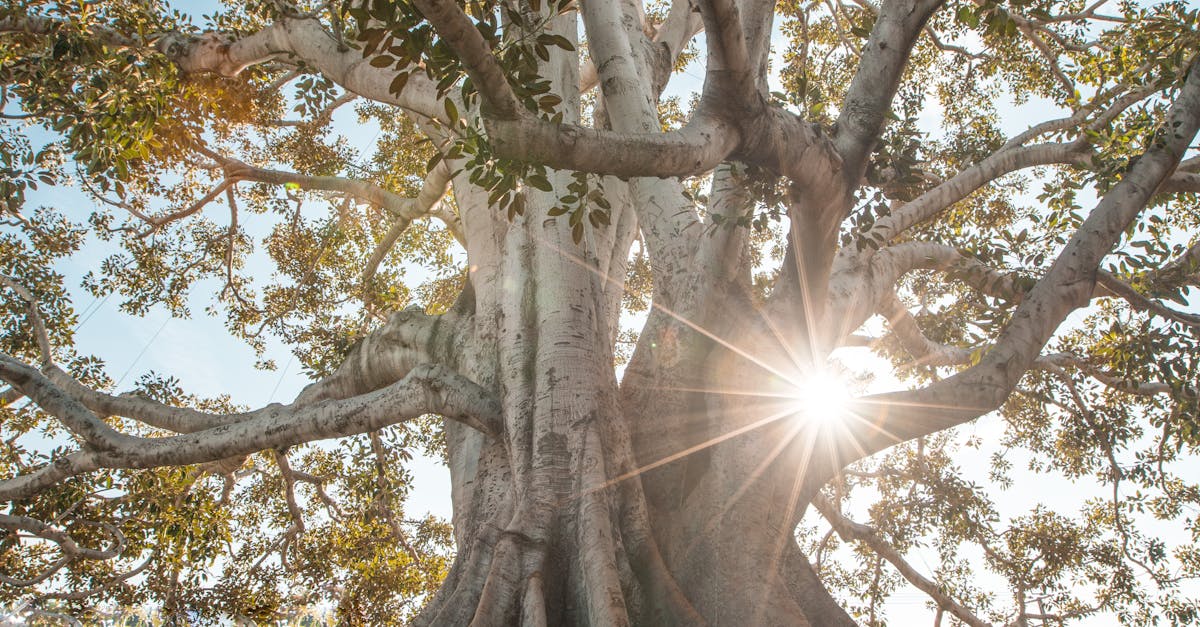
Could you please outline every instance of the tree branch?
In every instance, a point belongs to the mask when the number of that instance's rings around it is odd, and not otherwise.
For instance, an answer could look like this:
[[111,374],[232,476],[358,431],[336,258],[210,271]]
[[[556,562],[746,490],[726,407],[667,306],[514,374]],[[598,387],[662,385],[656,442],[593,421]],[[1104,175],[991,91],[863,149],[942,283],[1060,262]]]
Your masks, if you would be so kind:
[[115,526],[105,523],[86,521],[81,521],[77,524],[97,527],[105,530],[112,538],[111,546],[103,549],[93,549],[80,546],[67,532],[30,517],[15,515],[0,514],[0,528],[18,531],[25,531],[35,536],[52,542],[58,545],[68,560],[82,559],[99,560],[106,560],[115,558],[123,551],[126,543],[125,536]]
[[955,601],[943,592],[941,586],[923,576],[905,560],[899,552],[882,538],[871,527],[856,522],[844,516],[824,495],[817,493],[812,499],[812,504],[844,541],[856,541],[864,544],[881,557],[893,565],[908,582],[928,595],[940,609],[947,611],[963,622],[974,627],[990,627],[990,625],[977,617],[968,609]]
[[158,47],[186,73],[214,72],[224,76],[234,76],[247,67],[260,63],[279,55],[293,55],[312,66],[348,91],[379,102],[396,105],[431,119],[441,116],[435,85],[420,72],[413,73],[400,94],[391,93],[390,86],[396,74],[393,70],[374,67],[356,50],[345,50],[339,42],[325,31],[318,20],[311,18],[284,18],[258,32],[230,41],[213,32],[197,38],[177,34],[161,40]]
[[[298,402],[288,406],[273,405],[253,413],[222,416],[215,420],[219,425],[184,434],[157,438],[140,438],[118,434],[113,447],[89,449],[62,457],[32,473],[0,482],[0,501],[29,495],[70,476],[102,468],[143,468],[203,463],[317,440],[369,432],[432,412],[495,437],[503,429],[501,405],[489,391],[443,366],[423,364],[411,370],[403,379],[380,389],[343,400],[326,400],[309,404]],[[36,371],[19,373],[37,383],[26,386],[28,395],[40,406],[66,422],[78,422],[82,414],[99,423],[86,407],[56,388]],[[11,360],[2,360],[0,366],[12,372]],[[139,408],[145,414],[146,404]]]
[[882,305],[880,312],[887,318],[889,326],[901,344],[917,361],[914,365],[927,366],[945,366],[969,363],[973,351],[970,349],[944,345],[929,340],[917,325],[916,320],[894,293]]
[[[30,15],[15,17],[7,17],[0,20],[0,33],[16,33],[42,36],[51,35],[64,27],[64,23],[56,19],[43,16]],[[146,43],[140,39],[136,40],[113,29],[95,25],[89,25],[90,34],[99,42],[113,46],[133,46]]]
[[143,238],[156,232],[163,226],[195,214],[222,194],[233,184],[232,180],[226,178],[196,202],[181,210],[162,216],[153,216],[143,217],[134,212],[130,212],[149,223],[151,226],[137,235]]
[[446,163],[443,159],[429,172],[424,180],[422,188],[415,199],[404,199],[405,207],[393,209],[394,222],[368,260],[361,281],[365,289],[369,285],[379,266],[415,218],[427,215],[439,215],[443,221],[448,220],[447,227],[460,243],[464,243],[461,228],[446,213],[438,212],[438,207],[450,184],[450,172]]
[[1185,82],[1152,146],[1141,156],[1122,179],[1100,201],[1066,245],[1045,276],[1030,290],[993,346],[975,366],[917,391],[891,393],[864,398],[857,404],[862,420],[849,428],[861,438],[857,446],[847,445],[839,461],[857,459],[893,444],[958,425],[1000,406],[1036,359],[1045,344],[1070,312],[1091,301],[1100,262],[1112,249],[1124,231],[1146,205],[1159,185],[1172,173],[1200,126],[1200,69],[1194,60],[1189,68]]
[[1123,299],[1136,311],[1146,311],[1154,315],[1195,328],[1200,330],[1200,315],[1178,311],[1168,307],[1157,301],[1143,295],[1131,286],[1110,273],[1103,271],[1097,271],[1097,278],[1098,284],[1114,296]]
[[996,152],[977,164],[962,171],[950,179],[925,192],[890,215],[880,219],[870,231],[868,236],[880,242],[887,242],[912,226],[933,217],[988,183],[1004,175],[1018,170],[1042,165],[1079,163],[1088,156],[1086,149],[1075,143],[1051,143],[1017,148]]
[[834,142],[842,158],[846,187],[851,190],[856,188],[866,168],[869,155],[882,129],[912,48],[930,16],[942,4],[942,0],[888,0],[883,2],[869,38],[863,49],[860,63],[849,87],[834,132]]
[[137,439],[117,432],[102,421],[35,369],[5,354],[0,353],[0,377],[27,396],[59,421],[84,442],[97,450],[105,451],[116,450],[129,445]]

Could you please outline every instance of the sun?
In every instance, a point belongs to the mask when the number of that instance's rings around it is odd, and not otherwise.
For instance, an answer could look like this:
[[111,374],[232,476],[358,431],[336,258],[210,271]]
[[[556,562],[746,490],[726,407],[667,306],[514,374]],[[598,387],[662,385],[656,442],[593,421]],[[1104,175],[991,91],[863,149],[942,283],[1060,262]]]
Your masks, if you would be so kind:
[[818,371],[806,375],[799,381],[793,396],[793,403],[797,417],[807,422],[828,424],[840,422],[847,416],[852,395],[846,381],[841,377],[828,371]]

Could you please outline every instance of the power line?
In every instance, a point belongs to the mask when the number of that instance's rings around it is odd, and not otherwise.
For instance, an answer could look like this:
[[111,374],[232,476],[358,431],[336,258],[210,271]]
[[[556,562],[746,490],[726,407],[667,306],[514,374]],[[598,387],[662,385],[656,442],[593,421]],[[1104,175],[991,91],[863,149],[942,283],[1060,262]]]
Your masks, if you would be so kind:
[[101,299],[93,299],[93,301],[84,311],[88,313],[77,323],[73,329],[73,332],[78,330],[96,313],[100,310],[112,294],[112,292],[110,292]]
[[295,359],[295,354],[292,353],[288,362],[282,371],[279,378],[271,392],[267,402],[269,405],[273,401],[288,369]]
[[119,386],[125,379],[144,355],[171,319],[171,315],[168,313],[167,317],[135,358],[124,373],[120,378],[115,385]]

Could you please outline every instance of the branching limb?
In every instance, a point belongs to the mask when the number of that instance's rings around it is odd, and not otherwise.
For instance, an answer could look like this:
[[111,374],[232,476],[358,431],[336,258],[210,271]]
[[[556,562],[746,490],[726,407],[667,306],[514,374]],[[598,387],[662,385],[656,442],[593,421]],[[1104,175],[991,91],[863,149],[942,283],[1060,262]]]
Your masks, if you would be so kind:
[[[429,172],[424,180],[422,188],[415,199],[404,199],[403,207],[398,207],[393,210],[394,222],[368,260],[363,273],[362,282],[364,288],[369,285],[380,265],[414,219],[428,215],[438,215],[440,202],[450,186],[450,176],[449,167],[443,159]],[[446,211],[441,217],[459,242],[464,242],[461,228],[453,217],[445,215]]]
[[669,133],[616,133],[583,128],[575,125],[556,125],[536,117],[524,110],[514,95],[496,58],[470,19],[457,4],[443,0],[418,0],[417,5],[444,39],[455,49],[484,100],[484,123],[497,154],[550,165],[558,168],[621,176],[678,176],[707,172],[736,148],[737,138],[735,130],[727,124],[709,116],[697,116],[683,129]]
[[904,559],[903,555],[877,534],[875,530],[868,526],[854,521],[845,516],[823,495],[819,493],[812,498],[812,504],[844,541],[855,541],[863,543],[882,558],[889,562],[910,584],[926,593],[937,605],[940,609],[950,613],[962,622],[975,627],[990,627],[988,623],[981,620],[970,611],[943,592],[941,586],[923,576]]
[[1101,200],[1066,245],[1046,275],[1029,291],[992,347],[975,366],[920,390],[865,397],[859,405],[864,420],[850,428],[861,436],[861,451],[851,445],[842,455],[854,460],[895,443],[949,428],[999,407],[1037,358],[1043,346],[1070,312],[1088,303],[1093,295],[1099,264],[1146,205],[1159,185],[1170,175],[1200,127],[1200,68],[1193,62],[1176,101],[1171,106],[1158,140],[1141,156],[1122,179]]
[[1089,363],[1085,358],[1071,353],[1055,353],[1038,358],[1037,364],[1049,368],[1063,368],[1068,367],[1075,368],[1104,385],[1115,390],[1139,396],[1154,396],[1164,394],[1169,394],[1173,391],[1170,386],[1164,383],[1152,381],[1136,381],[1123,378],[1103,371]]
[[112,589],[145,571],[154,561],[158,557],[154,551],[149,556],[139,564],[126,572],[118,574],[97,585],[87,589],[70,592],[53,592],[41,593],[39,597],[47,599],[70,600],[82,600]]
[[387,479],[387,473],[388,457],[386,447],[378,432],[372,432],[368,435],[375,462],[377,491],[376,504],[383,516],[395,540],[399,542],[411,560],[414,566],[423,570],[423,562],[404,532],[392,507],[392,490]]
[[1025,290],[1019,278],[1013,274],[1001,272],[974,258],[965,255],[951,246],[934,242],[911,241],[897,244],[883,248],[872,257],[868,277],[874,287],[872,291],[882,294],[890,292],[895,284],[903,275],[916,270],[938,270],[986,295],[1011,301],[1019,302]]
[[422,311],[412,308],[392,314],[381,328],[365,336],[360,344],[352,350],[340,367],[330,377],[306,387],[297,398],[297,403],[313,403],[321,400],[347,398],[386,386],[405,376],[412,368],[422,363],[443,363],[452,368],[468,371],[458,365],[470,356],[463,349],[472,320],[469,316],[460,316],[453,312],[436,316],[427,315]]
[[880,219],[867,235],[880,242],[887,242],[914,225],[934,217],[971,193],[1003,175],[1023,169],[1043,165],[1076,163],[1086,159],[1088,152],[1081,146],[1070,143],[1050,143],[1018,148],[995,153],[979,163],[964,170],[948,180],[925,192],[890,215]]
[[[502,427],[502,408],[492,394],[468,379],[444,367],[425,364],[412,369],[402,380],[377,390],[344,400],[329,400],[308,404],[300,402],[289,406],[272,405],[238,421],[226,415],[218,419],[221,425],[186,434],[157,438],[136,438],[119,434],[104,441],[117,446],[103,450],[91,449],[62,457],[35,472],[0,482],[0,500],[11,500],[37,491],[66,477],[102,468],[146,468],[167,465],[175,466],[208,462],[316,440],[368,432],[429,413],[440,415],[490,435],[498,434]],[[65,422],[80,422],[84,416],[99,422],[84,406],[53,386],[42,375],[9,368],[35,381],[36,385],[26,385],[26,391],[35,402]]]
[[168,224],[193,215],[198,212],[222,194],[226,192],[234,182],[227,177],[221,181],[209,192],[194,203],[183,209],[163,216],[139,216],[136,212],[131,213],[149,223],[149,227],[137,235],[140,237],[146,237],[156,232],[164,226]]
[[111,428],[35,369],[7,355],[0,353],[0,377],[34,401],[40,407],[56,418],[75,435],[90,446],[100,451],[109,451],[132,445],[135,438],[122,434]]
[[887,246],[879,250],[861,270],[835,276],[836,289],[831,289],[830,310],[838,313],[842,321],[840,335],[847,335],[877,312],[889,316],[894,307],[888,304],[890,298],[894,298],[895,286],[904,275],[915,270],[936,270],[944,273],[951,279],[967,285],[983,294],[1013,302],[1020,302],[1028,286],[1015,274],[1001,272],[974,258],[963,254],[951,246],[934,242],[911,241]]
[[1062,88],[1069,94],[1073,93],[1075,89],[1075,84],[1065,73],[1059,63],[1059,55],[1054,52],[1038,33],[1040,27],[1032,23],[1018,12],[1010,10],[1009,15],[1016,25],[1018,29],[1046,61],[1051,72]]
[[[313,176],[252,166],[239,160],[222,155],[202,146],[197,146],[200,152],[213,160],[222,168],[227,181],[250,181],[278,185],[295,185],[303,189],[336,192],[349,195],[377,206],[399,219],[414,220],[434,213],[436,201],[444,195],[448,182],[448,173],[444,167],[437,168],[428,175],[425,186],[417,198],[407,198],[365,181],[334,176]],[[461,227],[447,215],[439,214],[441,218],[457,237],[462,238]]]
[[1113,101],[1085,127],[1090,130],[1097,130],[1105,126],[1130,107],[1153,94],[1162,87],[1156,82],[1120,95],[1121,90],[1128,87],[1122,83],[1098,95],[1088,104],[1080,107],[1070,116],[1046,121],[1035,125],[1008,140],[998,152],[1003,152],[1023,145],[1027,142],[1040,136],[1049,133],[1064,131],[1080,126],[1100,107],[1111,100]]
[[932,13],[942,4],[941,0],[893,0],[883,3],[868,40],[863,49],[860,63],[849,87],[836,124],[834,142],[843,161],[845,181],[848,189],[855,189],[866,167],[868,158],[882,128],[912,48]]
[[[286,454],[277,449],[272,452],[272,456],[280,471],[283,486],[286,505],[292,521],[292,527],[298,533],[302,533],[305,527],[303,512],[297,501],[295,488],[296,480]],[[286,551],[286,543],[280,552]]]
[[916,365],[929,366],[945,366],[969,363],[973,351],[970,349],[944,345],[929,340],[918,327],[916,320],[903,304],[897,296],[893,295],[883,303],[882,312],[887,319],[889,326],[901,344],[916,360]]
[[75,524],[97,527],[104,530],[112,538],[109,547],[98,549],[89,548],[81,546],[70,536],[68,532],[36,519],[24,516],[0,514],[0,528],[16,531],[24,531],[36,537],[52,542],[58,546],[68,560],[82,559],[97,560],[106,560],[115,558],[123,551],[126,543],[125,536],[112,524],[90,521],[79,521]]
[[[1055,164],[1084,164],[1090,155],[1087,141],[1082,139],[1067,143],[1049,143],[1024,146],[1026,142],[1044,134],[1070,129],[1082,124],[1096,108],[1109,100],[1117,92],[1115,87],[1109,94],[1097,97],[1090,106],[1083,107],[1070,116],[1038,124],[1015,136],[996,152],[946,181],[940,183],[876,223],[869,236],[881,243],[888,241],[909,228],[934,217],[971,193],[1003,175],[1032,167]],[[1086,126],[1090,129],[1102,128],[1123,111],[1157,91],[1158,85],[1151,85],[1119,96]],[[1186,191],[1173,189],[1172,184],[1184,184],[1186,179],[1177,175],[1168,179],[1162,191]]]
[[[634,47],[634,41],[645,40],[640,31],[632,34],[623,27],[625,17],[617,3],[594,2],[582,4],[581,11],[592,56],[599,65],[603,94],[611,127],[618,132],[650,134],[657,133],[661,125],[653,103],[660,97],[649,75],[655,71],[654,60],[646,58],[647,51]],[[637,222],[649,248],[656,293],[669,295],[677,284],[676,276],[682,272],[692,254],[699,231],[700,221],[691,200],[684,196],[680,181],[638,177],[629,182],[630,203],[637,216]],[[626,251],[613,251],[624,256]]]
[[[395,313],[382,328],[366,336],[335,374],[306,388],[295,402],[301,405],[328,399],[341,399],[380,388],[403,378],[419,363],[439,360],[444,346],[458,348],[462,320],[453,315],[429,316],[413,311]],[[230,414],[215,414],[182,407],[168,406],[153,400],[130,395],[112,396],[84,386],[56,365],[45,367],[44,376],[56,388],[82,404],[90,411],[103,416],[115,415],[133,419],[152,427],[179,433],[188,433],[251,421],[278,413],[284,407],[276,403],[250,412]],[[6,362],[30,376],[37,371],[12,359]]]
[[1110,273],[1100,270],[1097,274],[1098,285],[1114,296],[1123,299],[1136,311],[1146,311],[1154,315],[1195,328],[1200,330],[1200,315],[1178,311],[1164,305],[1158,301],[1145,296],[1140,293],[1130,285]]
[[284,18],[260,31],[232,41],[211,32],[198,39],[177,35],[163,39],[158,47],[186,73],[214,72],[226,76],[234,76],[247,67],[281,55],[292,55],[312,66],[348,91],[379,102],[396,105],[427,118],[435,118],[441,115],[435,85],[420,72],[414,73],[400,94],[391,93],[390,85],[395,75],[393,70],[374,67],[356,50],[346,49],[322,27],[318,20],[307,18]]

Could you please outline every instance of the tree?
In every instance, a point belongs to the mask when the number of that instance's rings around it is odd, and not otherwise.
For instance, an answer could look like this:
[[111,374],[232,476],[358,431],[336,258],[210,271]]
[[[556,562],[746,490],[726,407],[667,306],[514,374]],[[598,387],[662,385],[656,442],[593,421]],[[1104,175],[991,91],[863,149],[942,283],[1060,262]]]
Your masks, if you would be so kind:
[[[1187,153],[1200,124],[1197,10],[1179,2],[1112,7],[1071,1],[631,2],[390,0],[234,3],[197,25],[159,2],[9,0],[0,14],[4,112],[3,353],[3,595],[49,612],[80,613],[103,602],[156,604],[188,621],[216,614],[267,619],[326,602],[348,623],[481,624],[883,624],[879,605],[903,580],[928,594],[937,617],[968,624],[1060,622],[1113,611],[1127,622],[1191,623],[1199,611],[1181,583],[1200,574],[1194,522],[1200,491],[1184,472],[1200,442],[1197,408],[1200,161]],[[98,359],[72,350],[78,314],[55,264],[93,237],[116,249],[83,286],[137,315],[156,305],[187,316],[191,294],[209,289],[231,332],[260,348],[270,333],[287,341],[315,381],[292,403],[251,410],[192,396],[172,377],[150,376],[120,394]],[[1007,520],[953,460],[965,445],[953,429],[997,409],[1004,419],[1003,448],[1032,454],[1034,470],[1097,482],[1112,494],[1069,516],[1044,505]],[[403,519],[403,457],[422,447],[445,453],[452,479],[453,527]],[[906,389],[861,395],[835,410],[804,391],[837,376],[840,350],[867,345],[886,357]],[[27,189],[75,183],[97,203],[96,210],[25,206]],[[372,145],[347,145],[335,123],[347,104],[380,133]],[[691,63],[705,72],[692,102],[664,93]],[[1008,102],[1035,103],[1044,117],[1011,137]],[[1151,519],[1191,525],[1191,540],[1138,528]],[[922,546],[937,549],[937,568],[916,568],[908,557]],[[996,486],[1012,481],[1011,458],[990,460]],[[1003,599],[975,582],[987,570],[1004,578]],[[620,314],[644,311],[640,330],[622,328]]]

